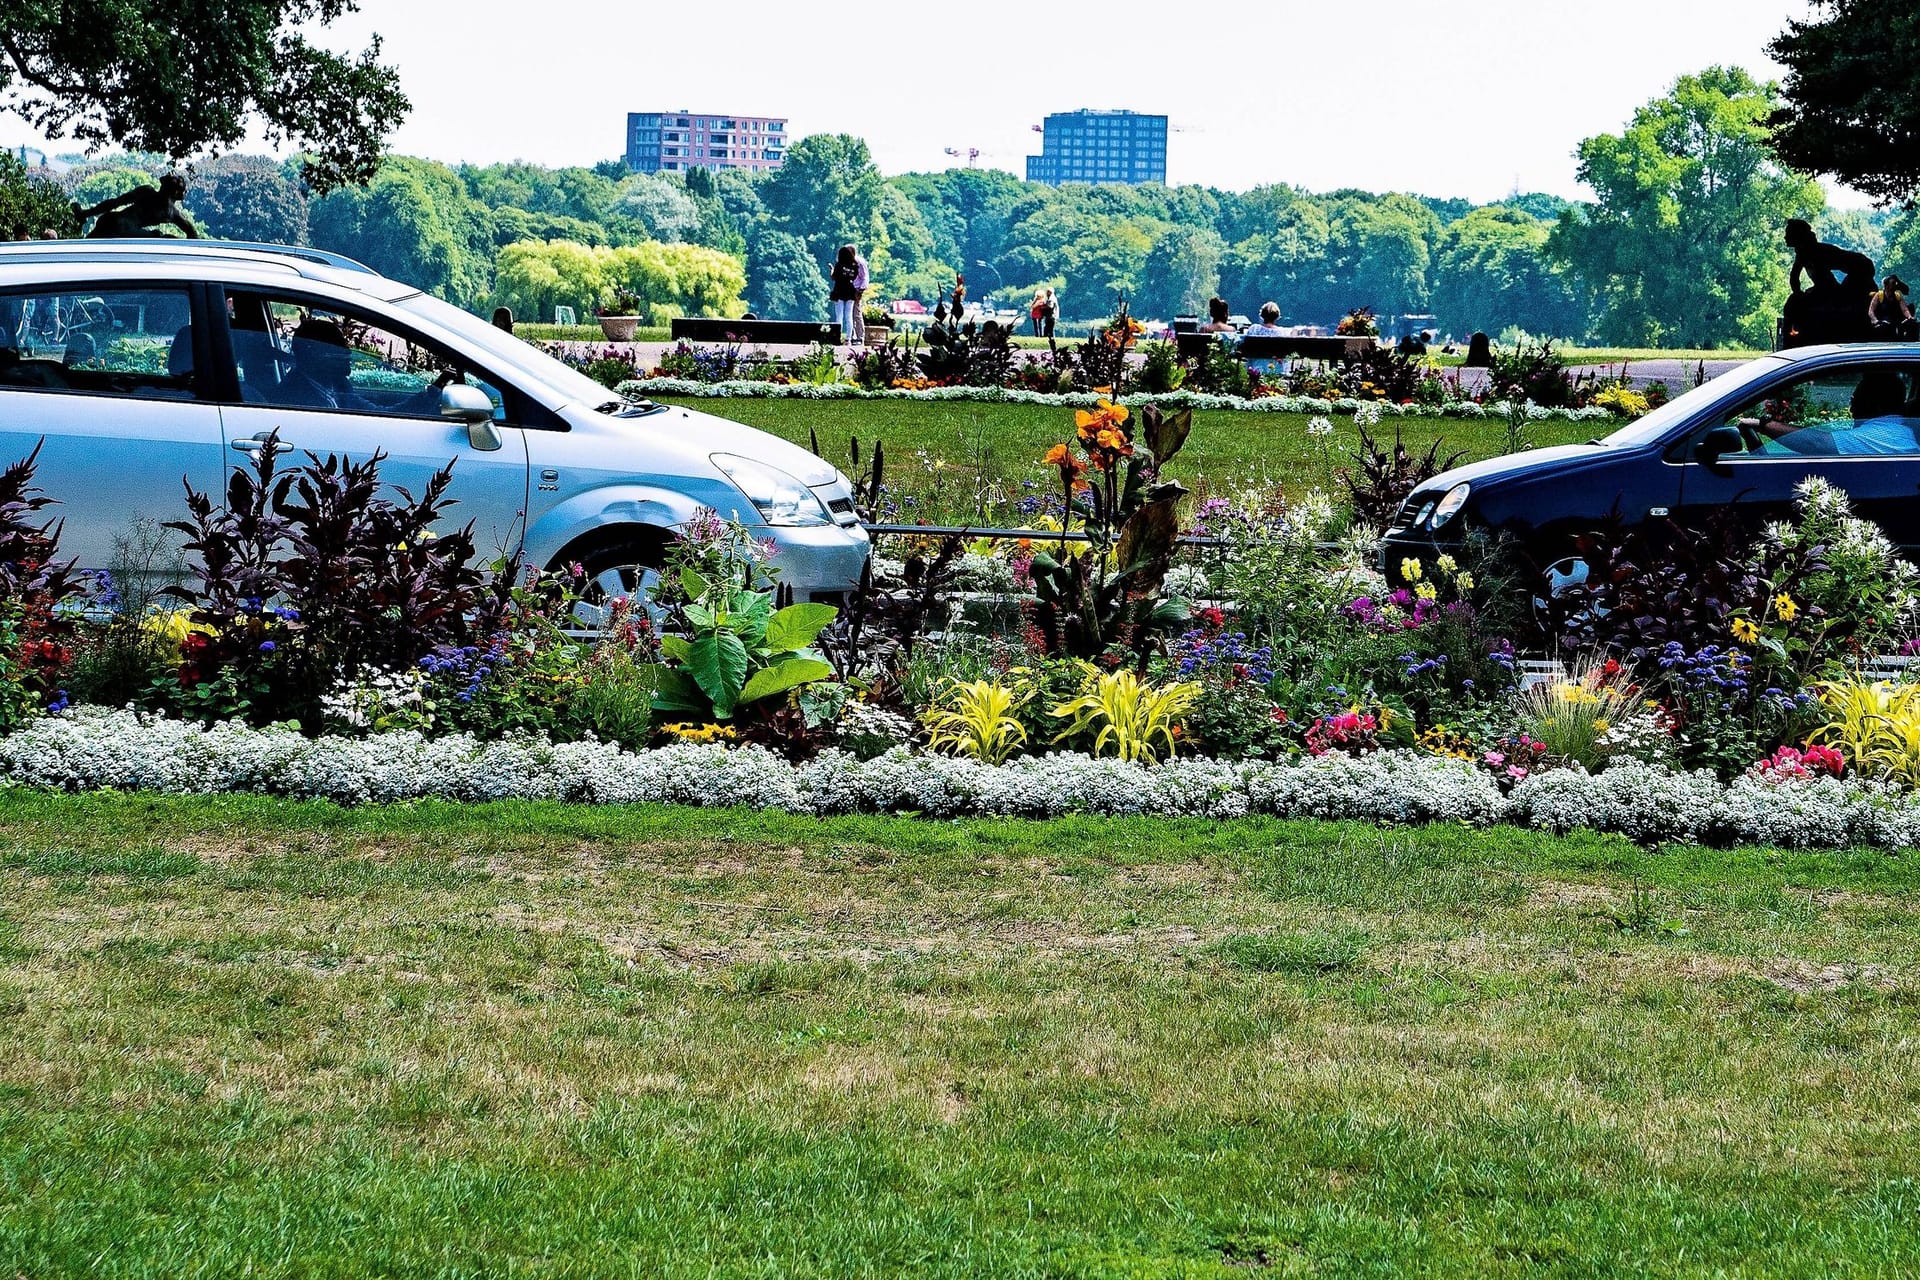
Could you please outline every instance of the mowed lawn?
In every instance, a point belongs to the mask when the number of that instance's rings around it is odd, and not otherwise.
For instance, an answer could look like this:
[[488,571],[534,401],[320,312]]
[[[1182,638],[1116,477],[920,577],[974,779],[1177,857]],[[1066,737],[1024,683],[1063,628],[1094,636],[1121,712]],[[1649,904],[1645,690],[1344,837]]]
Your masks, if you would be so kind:
[[[1039,406],[952,402],[707,399],[668,400],[760,428],[805,446],[814,432],[823,456],[848,470],[850,440],[859,439],[865,460],[875,440],[884,441],[887,460],[886,480],[894,499],[914,498],[898,512],[902,519],[983,523],[1010,519],[1009,504],[1027,492],[1024,481],[1052,490],[1059,477],[1039,462],[1049,447],[1073,436],[1073,410]],[[1324,449],[1304,431],[1309,418],[1293,414],[1210,411],[1196,413],[1193,433],[1168,472],[1197,492],[1217,494],[1279,486],[1292,496],[1317,487],[1336,497],[1345,495],[1337,473],[1348,466],[1360,439],[1350,417],[1337,417]],[[1443,455],[1458,451],[1471,460],[1497,455],[1506,448],[1504,422],[1409,417],[1387,420],[1371,434],[1390,443],[1397,422],[1406,445],[1418,453],[1439,438]],[[1593,424],[1542,421],[1530,427],[1532,443],[1540,446],[1581,442],[1608,428]]]
[[0,1276],[349,1275],[1207,1277],[1245,1276],[1896,1276],[1920,1270],[1919,873],[1903,857],[1636,849],[1619,839],[1281,822],[812,820],[777,814],[524,805],[342,809],[253,798],[66,797],[0,792]]

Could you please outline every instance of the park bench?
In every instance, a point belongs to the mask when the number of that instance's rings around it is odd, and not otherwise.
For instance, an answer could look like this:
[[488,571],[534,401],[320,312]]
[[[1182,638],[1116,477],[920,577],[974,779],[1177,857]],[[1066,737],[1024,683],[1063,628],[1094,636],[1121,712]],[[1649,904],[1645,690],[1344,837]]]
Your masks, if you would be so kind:
[[836,346],[842,342],[839,324],[800,321],[725,319],[682,317],[671,321],[671,337],[676,340],[711,342],[733,342],[760,345],[782,344],[803,345],[818,343]]

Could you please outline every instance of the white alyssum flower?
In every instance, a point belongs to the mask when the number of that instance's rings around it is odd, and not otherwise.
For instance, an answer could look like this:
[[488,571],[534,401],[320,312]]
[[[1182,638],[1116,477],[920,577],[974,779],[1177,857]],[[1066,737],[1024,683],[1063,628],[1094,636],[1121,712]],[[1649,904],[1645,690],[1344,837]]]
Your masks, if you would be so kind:
[[764,748],[685,743],[637,753],[597,741],[557,744],[525,735],[484,742],[463,733],[431,738],[411,730],[309,739],[290,727],[201,726],[127,709],[83,707],[43,718],[0,740],[0,778],[10,785],[206,794],[252,792],[362,804],[442,798],[458,801],[545,799],[598,804],[644,802],[774,809],[798,813],[903,812],[935,817],[1054,817],[1074,813],[1227,819],[1252,813],[1393,823],[1508,821],[1560,832],[1581,828],[1618,832],[1640,841],[1732,840],[1790,847],[1920,847],[1920,795],[1881,784],[1823,777],[1775,782],[1749,776],[1724,787],[1705,772],[1685,773],[1633,759],[1616,759],[1597,775],[1569,768],[1533,774],[1503,797],[1492,775],[1470,762],[1405,751],[1326,756],[1279,763],[1177,759],[1153,766],[1061,753],[1019,758],[1002,767],[910,750],[913,726],[898,714],[854,703],[843,721],[876,738],[898,733],[903,741],[869,758],[835,748],[798,767]]
[[[665,377],[636,379],[618,384],[617,394],[640,398],[653,395],[711,398],[890,400],[1023,404],[1063,408],[1091,407],[1099,397],[1090,392],[1045,393],[1016,388],[957,386],[913,390],[901,388],[866,389],[854,384],[775,383],[744,378],[712,383]],[[1451,400],[1436,404],[1397,404],[1345,397],[1334,399],[1289,395],[1248,398],[1182,390],[1168,393],[1132,393],[1119,400],[1131,407],[1152,403],[1168,408],[1318,415],[1331,414],[1354,415],[1364,409],[1368,426],[1378,422],[1382,416],[1482,418],[1507,414],[1505,403],[1482,404],[1468,400]],[[1603,406],[1592,405],[1579,409],[1534,407],[1528,408],[1529,419],[1575,422],[1613,422],[1619,417]]]

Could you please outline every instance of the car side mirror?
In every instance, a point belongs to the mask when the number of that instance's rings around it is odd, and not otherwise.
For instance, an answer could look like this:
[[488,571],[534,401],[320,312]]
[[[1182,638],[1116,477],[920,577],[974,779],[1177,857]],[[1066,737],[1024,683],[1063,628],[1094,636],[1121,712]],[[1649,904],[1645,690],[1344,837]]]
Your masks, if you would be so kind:
[[1694,445],[1694,457],[1701,463],[1711,465],[1720,459],[1725,454],[1741,452],[1745,447],[1745,442],[1738,428],[1731,425],[1721,425],[1711,429]]
[[440,414],[446,420],[463,423],[467,426],[470,444],[477,451],[494,451],[502,448],[503,440],[493,419],[494,409],[492,401],[477,388],[461,383],[453,383],[442,388],[440,396]]

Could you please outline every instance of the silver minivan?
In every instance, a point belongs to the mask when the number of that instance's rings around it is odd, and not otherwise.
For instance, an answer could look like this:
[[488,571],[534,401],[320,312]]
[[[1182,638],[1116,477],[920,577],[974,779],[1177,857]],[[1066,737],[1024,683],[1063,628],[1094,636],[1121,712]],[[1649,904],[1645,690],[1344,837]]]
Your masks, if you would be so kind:
[[452,459],[454,520],[473,521],[480,555],[513,554],[540,568],[581,563],[597,589],[613,596],[640,589],[679,529],[705,508],[737,520],[774,547],[773,563],[799,600],[834,600],[857,584],[871,551],[846,476],[806,451],[759,430],[683,408],[628,402],[544,353],[461,310],[335,254],[310,249],[204,241],[125,240],[0,243],[0,466],[41,447],[38,484],[61,504],[63,552],[88,568],[108,567],[115,543],[138,521],[183,518],[183,483],[219,495],[229,466],[249,464],[273,436],[284,450],[363,457],[384,449],[383,479],[414,491]]

